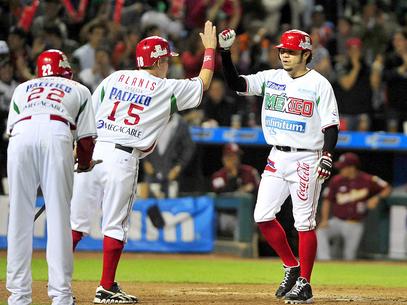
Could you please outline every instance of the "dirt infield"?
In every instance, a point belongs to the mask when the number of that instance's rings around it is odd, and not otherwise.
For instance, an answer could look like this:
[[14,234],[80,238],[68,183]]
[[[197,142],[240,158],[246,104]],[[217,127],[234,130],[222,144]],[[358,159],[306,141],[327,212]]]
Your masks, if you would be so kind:
[[[273,294],[275,287],[268,285],[243,285],[189,284],[145,283],[123,283],[123,287],[127,292],[132,293],[138,296],[141,304],[150,305],[184,305],[188,304],[199,305],[225,305],[250,304],[257,305],[284,304],[283,301],[275,299]],[[379,290],[373,287],[338,287],[335,289],[319,286],[314,288],[314,296],[316,304],[327,304],[332,305],[336,304],[365,305],[371,304],[384,305],[407,305],[407,288],[396,288]],[[93,299],[95,290],[97,283],[93,282],[74,282],[73,286],[78,305],[91,304]],[[46,293],[46,282],[35,282],[33,285],[33,304],[51,304]],[[6,292],[0,288],[0,303],[6,300],[7,296]],[[5,287],[5,283],[0,281],[0,287]]]
[[[138,296],[141,304],[150,305],[233,305],[243,304],[248,305],[284,304],[283,300],[277,300],[274,296],[276,284],[208,284],[150,283],[122,282],[121,286],[127,292]],[[315,304],[325,304],[332,305],[336,304],[363,305],[407,305],[407,288],[384,288],[360,286],[338,286],[334,288],[330,286],[315,285],[313,289]],[[97,282],[83,281],[73,281],[73,288],[77,300],[77,305],[92,304]],[[47,294],[46,281],[34,281],[33,286],[33,305],[51,304]],[[8,294],[5,288],[5,282],[0,280],[0,305],[6,304]],[[153,258],[164,256],[153,254],[134,254],[124,253],[124,257]],[[75,253],[83,258],[101,258],[101,253]],[[183,255],[183,259],[197,259],[200,255]],[[202,255],[206,259],[219,259],[220,255]],[[166,258],[179,259],[179,255],[166,254]],[[45,252],[35,252],[34,257],[43,257]],[[5,252],[0,251],[0,256],[5,256]]]

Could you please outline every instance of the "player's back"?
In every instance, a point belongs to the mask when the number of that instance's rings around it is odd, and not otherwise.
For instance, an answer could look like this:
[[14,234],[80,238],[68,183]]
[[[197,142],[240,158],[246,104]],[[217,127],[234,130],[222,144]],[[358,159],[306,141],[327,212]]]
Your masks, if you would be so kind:
[[202,83],[198,78],[190,80],[178,80],[161,78],[154,76],[143,70],[122,70],[114,73],[104,80],[93,94],[93,105],[95,110],[98,132],[98,140],[117,143],[142,149],[146,149],[153,145],[162,130],[168,122],[172,113],[182,110],[198,106],[202,98]]
[[8,125],[12,125],[23,118],[30,116],[42,114],[58,115],[75,125],[75,120],[82,105],[86,99],[90,99],[90,92],[85,86],[75,81],[61,77],[42,77],[27,81],[19,85],[16,89],[13,96],[10,107],[15,111],[15,115],[11,115],[11,121]]

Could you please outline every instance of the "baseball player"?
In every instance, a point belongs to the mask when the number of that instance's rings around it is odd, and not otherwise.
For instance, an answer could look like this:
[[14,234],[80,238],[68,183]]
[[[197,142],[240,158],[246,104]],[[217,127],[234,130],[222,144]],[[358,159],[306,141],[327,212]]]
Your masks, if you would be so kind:
[[[330,247],[329,243],[332,238],[337,237],[341,237],[343,241],[343,258],[347,260],[352,260],[356,258],[357,251],[362,237],[364,226],[363,221],[367,215],[369,210],[375,209],[382,199],[387,198],[391,193],[392,188],[387,182],[380,178],[359,170],[360,161],[358,155],[351,153],[345,153],[340,156],[338,161],[334,165],[339,170],[339,174],[332,177],[323,193],[323,200],[321,210],[321,220],[317,229],[318,245],[317,258],[321,260],[327,260],[331,259]],[[332,218],[329,219],[330,213],[332,207]]]
[[71,247],[70,202],[72,195],[74,166],[73,141],[77,140],[78,171],[89,171],[94,165],[91,159],[94,145],[92,140],[96,135],[94,114],[91,102],[91,94],[86,87],[72,80],[72,71],[65,54],[58,50],[47,50],[40,54],[37,61],[37,78],[22,83],[14,91],[9,112],[7,130],[10,136],[8,150],[8,172],[10,207],[8,230],[7,275],[7,288],[11,294],[8,300],[9,305],[32,304],[32,288],[31,265],[33,226],[37,188],[41,186],[46,206],[47,226],[48,237],[47,242],[48,284],[48,294],[54,304],[73,304],[71,285],[73,266],[73,259]]
[[100,284],[97,288],[94,303],[116,303],[125,304],[138,302],[137,298],[124,292],[115,281],[115,274],[123,248],[127,238],[130,213],[133,205],[140,159],[153,151],[157,139],[174,112],[196,107],[200,104],[203,93],[209,86],[213,75],[215,60],[215,49],[217,44],[216,29],[208,20],[203,31],[200,35],[206,50],[201,71],[198,77],[185,80],[166,79],[170,57],[179,55],[170,51],[168,41],[158,36],[149,37],[140,41],[136,47],[136,54],[139,70],[125,70],[117,71],[104,79],[93,94],[92,99],[97,122],[98,140],[95,145],[94,156],[105,161],[91,172],[75,178],[71,220],[74,250],[82,236],[90,233],[90,219],[94,208],[93,204],[102,206],[103,260],[103,269]]
[[[332,153],[337,142],[339,119],[336,100],[331,85],[321,74],[306,67],[312,57],[312,40],[307,33],[297,30],[283,32],[278,48],[282,69],[274,69],[262,71],[253,75],[239,76],[232,62],[229,50],[235,38],[235,31],[225,30],[219,34],[219,42],[222,52],[223,69],[227,83],[234,90],[243,95],[257,95],[263,97],[262,114],[262,127],[265,138],[271,148],[261,180],[254,215],[255,220],[268,243],[280,257],[284,265],[285,275],[276,293],[277,298],[285,298],[286,303],[312,303],[313,299],[310,280],[317,248],[315,215],[322,182],[330,176],[332,165]],[[299,233],[299,263],[289,246],[285,233],[276,216],[288,195],[291,195],[295,227]]]

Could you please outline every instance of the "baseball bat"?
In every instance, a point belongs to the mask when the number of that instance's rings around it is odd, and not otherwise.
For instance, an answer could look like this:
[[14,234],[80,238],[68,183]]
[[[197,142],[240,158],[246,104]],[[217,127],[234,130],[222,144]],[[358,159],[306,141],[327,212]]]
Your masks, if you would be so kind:
[[34,223],[40,215],[45,211],[45,205],[46,204],[42,205],[40,209],[39,209],[35,215],[34,219]]
[[[34,223],[40,215],[45,211],[45,203],[37,212],[35,215],[34,219]],[[92,165],[91,170],[94,166],[103,162],[102,160],[92,160],[93,162],[93,167]],[[75,172],[77,171],[76,169]]]

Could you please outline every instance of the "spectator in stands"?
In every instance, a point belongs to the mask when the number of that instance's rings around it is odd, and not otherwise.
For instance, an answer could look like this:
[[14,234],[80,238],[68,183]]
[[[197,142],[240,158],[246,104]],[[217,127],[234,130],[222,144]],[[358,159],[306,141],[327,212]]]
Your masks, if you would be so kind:
[[189,163],[195,151],[196,146],[191,137],[188,124],[184,120],[181,115],[174,113],[171,118],[166,127],[158,139],[156,149],[142,161],[144,172],[144,181],[148,187],[147,193],[151,196],[160,198],[167,197],[177,197],[180,183],[181,183],[182,173]]
[[92,93],[95,90],[102,80],[115,71],[111,64],[110,53],[109,49],[105,47],[98,47],[95,52],[95,62],[93,67],[82,70],[79,75],[81,82],[89,88]]
[[387,130],[391,132],[398,132],[402,131],[402,122],[407,121],[407,30],[399,30],[394,33],[392,40],[392,49],[386,57],[383,69],[382,76],[387,88],[387,95],[388,99],[387,108]]
[[196,38],[200,30],[193,30],[190,34],[186,41],[185,48],[180,56],[181,60],[184,70],[186,78],[190,78],[195,75],[199,72],[200,66],[198,64],[202,62],[204,51],[202,45]]
[[49,24],[44,27],[43,32],[45,45],[45,49],[54,49],[63,50],[67,57],[70,57],[74,51],[78,48],[78,43],[75,41],[64,37],[64,36],[59,27],[54,24]]
[[380,87],[380,72],[375,69],[370,69],[363,60],[362,41],[358,37],[354,37],[347,40],[346,44],[347,48],[347,55],[344,62],[337,63],[335,67],[337,80],[333,87],[337,98],[340,115],[343,123],[341,127],[348,130],[368,131],[370,127],[370,117],[373,112],[373,107],[372,103],[373,91]]
[[161,36],[166,38],[171,37],[174,39],[178,39],[182,36],[184,31],[184,27],[183,23],[179,20],[175,20],[170,17],[167,12],[167,6],[162,2],[158,2],[162,5],[158,5],[152,9],[148,10],[142,14],[140,21],[140,25],[143,30],[151,26],[155,26],[159,28],[161,33]]
[[241,121],[243,120],[242,116],[245,111],[240,111],[240,107],[243,107],[237,102],[239,101],[239,97],[236,98],[238,101],[235,101],[232,97],[227,95],[226,92],[225,84],[222,78],[216,77],[213,79],[207,94],[204,98],[202,103],[203,105],[204,116],[202,126],[207,127],[217,127],[219,126],[230,127],[232,122],[232,116],[236,115],[240,116]]
[[328,51],[324,46],[320,44],[320,33],[318,28],[313,28],[310,33],[312,41],[313,49],[312,55],[312,59],[308,66],[311,69],[313,69],[320,73],[329,80],[332,80],[333,76],[333,68],[332,68],[330,55]]
[[242,151],[236,143],[229,143],[224,146],[222,159],[223,167],[213,174],[211,180],[212,190],[217,193],[234,192],[240,192],[254,194],[257,190],[260,180],[258,170],[251,166],[241,163],[241,159]]
[[217,28],[221,29],[232,28],[238,28],[241,19],[242,11],[241,4],[241,0],[214,0],[211,4],[207,11],[207,18],[210,20],[215,20],[215,25],[216,23]]
[[[332,258],[330,251],[330,240],[335,237],[341,237],[343,244],[343,258],[347,260],[352,260],[356,258],[358,248],[363,232],[363,222],[369,210],[376,208],[382,199],[387,198],[391,192],[391,187],[387,182],[378,177],[359,170],[360,162],[359,157],[353,153],[346,153],[341,155],[335,166],[339,170],[339,174],[331,178],[328,186],[324,191],[321,212],[321,220],[317,230],[318,244],[317,257],[321,260],[328,260]],[[331,213],[333,218],[329,218]]]
[[95,62],[95,50],[99,47],[101,47],[106,37],[108,31],[106,27],[103,23],[94,23],[89,27],[88,38],[88,42],[74,51],[73,56],[78,58],[80,63],[80,70],[82,70],[93,67]]
[[[5,134],[6,130],[7,119],[11,100],[14,90],[18,85],[17,81],[13,79],[13,66],[8,58],[3,58],[0,62],[0,194],[4,194],[3,185],[1,182],[3,177],[7,177],[7,154],[8,138]],[[0,52],[5,50],[0,47]]]
[[[211,185],[212,191],[218,194],[225,194],[238,196],[242,196],[242,194],[249,194],[254,195],[258,188],[260,180],[258,170],[251,166],[241,163],[242,152],[238,145],[234,143],[228,143],[223,148],[223,154],[222,161],[223,167],[214,173],[211,178]],[[217,209],[217,235],[221,237],[235,237],[238,229],[237,218],[236,212],[228,210]]]
[[334,37],[334,25],[332,21],[328,20],[327,20],[323,5],[315,5],[311,15],[311,28],[316,28],[319,34],[319,43],[325,47],[330,44],[330,42]]
[[9,50],[7,42],[3,40],[0,40],[0,62],[5,61],[9,61],[10,59],[10,50]]
[[134,69],[136,66],[136,62],[135,51],[137,43],[139,42],[141,38],[138,29],[134,27],[127,29],[123,36],[123,39],[117,42],[114,48],[112,58],[112,62],[115,69]]
[[63,39],[68,39],[67,27],[65,23],[61,20],[60,16],[62,5],[60,0],[43,0],[41,2],[42,10],[42,14],[34,18],[31,28],[31,32],[34,37],[43,34],[44,30],[46,26],[53,25],[57,27]]
[[25,81],[32,78],[33,67],[30,66],[31,52],[29,45],[27,43],[27,33],[25,33],[23,29],[13,26],[9,31],[9,33],[7,41],[10,52],[11,61],[15,69],[15,76],[19,82]]
[[335,30],[333,39],[330,40],[327,45],[327,48],[333,58],[334,63],[340,62],[344,62],[346,58],[347,48],[346,43],[348,39],[355,37],[352,19],[343,16],[338,18],[337,22],[337,26]]
[[391,20],[386,20],[384,12],[382,11],[374,1],[369,1],[362,7],[362,12],[360,17],[361,21],[355,28],[355,34],[360,37],[362,41],[364,46],[363,55],[365,61],[368,65],[372,64],[378,54],[383,54],[390,36],[389,35],[389,31],[392,30],[388,28],[391,23]]

